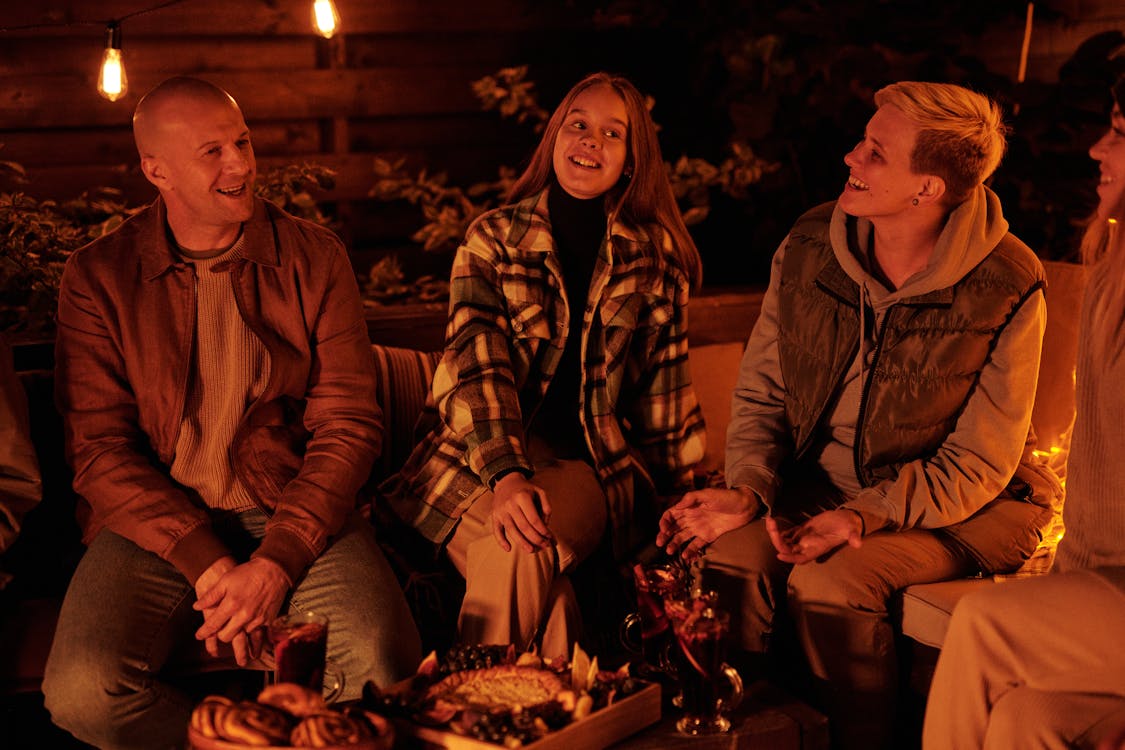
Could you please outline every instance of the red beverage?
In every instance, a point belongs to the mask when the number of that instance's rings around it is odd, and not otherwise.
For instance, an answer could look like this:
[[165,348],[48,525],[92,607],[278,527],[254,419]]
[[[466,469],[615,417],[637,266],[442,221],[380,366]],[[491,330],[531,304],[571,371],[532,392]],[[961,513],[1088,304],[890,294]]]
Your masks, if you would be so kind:
[[326,658],[326,651],[328,627],[326,618],[309,613],[292,615],[279,618],[270,625],[269,631],[274,653],[276,681],[296,683],[318,691],[323,690]]
[[[742,699],[742,684],[738,673],[724,663],[730,615],[711,606],[693,607],[681,612],[675,612],[672,625],[680,651],[679,671],[684,715],[677,723],[677,728],[681,733],[693,735],[724,732],[730,729],[730,721],[722,715],[724,711],[737,705]],[[721,682],[729,682],[728,689],[722,690]]]
[[726,629],[723,622],[717,618],[700,617],[693,620],[684,620],[685,625],[678,625],[676,636],[683,655],[684,668],[681,672],[683,695],[683,708],[686,714],[707,717],[716,713],[720,697],[717,682],[720,677],[725,657]]
[[666,652],[671,640],[669,622],[664,610],[664,598],[681,595],[686,585],[686,577],[683,569],[673,565],[665,565],[645,567],[638,565],[634,569],[634,580],[636,585],[638,610],[640,621],[642,641],[642,656],[645,663],[651,666],[666,666],[667,657]]

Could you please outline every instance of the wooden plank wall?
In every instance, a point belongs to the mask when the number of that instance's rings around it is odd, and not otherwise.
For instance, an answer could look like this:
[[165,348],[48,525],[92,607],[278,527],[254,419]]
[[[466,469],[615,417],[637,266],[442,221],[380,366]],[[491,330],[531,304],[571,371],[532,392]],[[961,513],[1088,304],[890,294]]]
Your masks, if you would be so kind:
[[[1035,3],[1025,79],[1051,83],[1057,82],[1059,69],[1083,42],[1096,34],[1109,31],[1125,31],[1125,2],[1114,0],[1042,0]],[[1025,29],[1023,24],[1015,24],[1011,27],[994,29],[984,34],[977,50],[991,70],[1015,79],[1019,69],[1020,52]]]
[[405,206],[374,203],[366,198],[373,181],[372,158],[376,155],[405,157],[411,166],[438,165],[458,184],[495,179],[497,165],[518,163],[535,143],[530,129],[481,111],[470,83],[505,66],[530,62],[537,78],[569,81],[581,74],[557,62],[583,30],[558,10],[564,4],[526,0],[337,0],[344,32],[330,41],[311,32],[311,0],[190,0],[123,20],[121,26],[130,93],[115,104],[100,98],[95,89],[107,20],[160,4],[157,0],[39,0],[3,3],[0,20],[0,158],[24,164],[32,181],[26,190],[39,197],[68,198],[99,184],[123,189],[133,204],[156,195],[139,171],[130,128],[131,113],[141,95],[164,78],[179,74],[199,75],[225,88],[239,101],[252,131],[260,169],[308,160],[338,171],[336,189],[318,196],[347,216],[345,237],[354,248],[401,241],[421,223],[416,212]]
[[[414,168],[429,165],[448,172],[456,185],[494,179],[498,164],[520,164],[535,143],[531,130],[479,109],[470,82],[505,66],[530,63],[544,106],[550,107],[579,75],[600,67],[625,71],[648,92],[674,78],[691,48],[671,46],[629,60],[629,34],[594,29],[589,8],[573,0],[336,0],[343,20],[343,34],[330,42],[311,33],[309,0],[188,0],[122,21],[123,44],[131,92],[115,104],[98,97],[95,86],[106,21],[158,5],[160,0],[4,0],[0,10],[0,158],[26,165],[33,183],[26,189],[36,196],[66,198],[99,184],[122,188],[134,204],[155,194],[137,170],[129,123],[138,96],[168,75],[199,74],[227,88],[240,102],[252,130],[261,168],[309,160],[338,170],[336,189],[320,195],[341,218],[346,242],[361,255],[369,248],[410,246],[406,236],[421,224],[417,210],[401,205],[368,200],[373,155],[403,156]],[[1078,44],[1095,32],[1125,27],[1125,4],[1119,0],[1042,0],[1032,42],[1028,78],[1050,81]],[[991,69],[1014,76],[1023,29],[1016,25],[990,32],[976,49]],[[673,100],[656,90],[661,122],[680,116]],[[693,128],[689,122],[664,132],[674,140]],[[361,273],[375,255],[356,257]],[[665,143],[667,159],[681,152]],[[1047,22],[1048,10],[1063,16]]]

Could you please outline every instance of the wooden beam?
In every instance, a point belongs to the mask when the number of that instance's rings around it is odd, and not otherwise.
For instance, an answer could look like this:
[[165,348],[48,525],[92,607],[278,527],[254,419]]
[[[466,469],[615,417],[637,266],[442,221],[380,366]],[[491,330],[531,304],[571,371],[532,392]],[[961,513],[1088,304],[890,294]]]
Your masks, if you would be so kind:
[[[233,95],[250,119],[292,119],[333,117],[345,112],[352,117],[406,116],[456,113],[480,109],[471,89],[471,82],[491,72],[486,66],[432,66],[403,69],[398,68],[277,71],[266,75],[263,71],[215,71],[204,76]],[[0,89],[6,93],[0,100],[0,129],[17,129],[67,127],[124,127],[130,123],[138,98],[165,78],[164,74],[142,73],[130,76],[130,92],[118,102],[106,101],[96,94],[96,65],[86,74],[27,76],[0,78]]]
[[[343,34],[432,32],[475,30],[517,30],[549,27],[575,20],[580,14],[522,0],[428,0],[421,2],[414,0],[335,0],[341,16]],[[311,0],[188,0],[177,5],[127,18],[121,23],[126,45],[130,36],[239,35],[312,35]],[[138,10],[137,0],[102,0],[96,4],[81,0],[37,0],[33,2],[6,3],[2,24],[9,34],[50,35],[72,35],[82,29],[98,34],[109,20],[123,17]],[[21,32],[16,27],[43,24],[43,28]]]

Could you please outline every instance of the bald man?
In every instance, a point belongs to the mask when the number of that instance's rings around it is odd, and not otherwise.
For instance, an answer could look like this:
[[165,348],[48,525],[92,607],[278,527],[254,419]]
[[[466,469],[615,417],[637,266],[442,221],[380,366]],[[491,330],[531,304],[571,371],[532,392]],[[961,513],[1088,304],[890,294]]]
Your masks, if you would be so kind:
[[143,173],[159,192],[157,200],[112,233],[75,252],[67,263],[60,290],[56,355],[57,401],[62,412],[87,549],[67,592],[42,686],[53,721],[84,742],[103,748],[182,747],[193,700],[166,680],[164,667],[198,639],[211,654],[229,653],[242,666],[260,655],[263,626],[284,611],[312,610],[329,614],[329,657],[345,675],[344,699],[357,697],[366,679],[385,686],[413,672],[420,656],[418,635],[400,588],[374,540],[373,528],[356,513],[358,493],[381,446],[381,416],[376,405],[373,366],[356,280],[343,245],[330,231],[287,214],[253,194],[256,166],[249,131],[235,99],[208,82],[180,77],[163,82],[140,101],[133,119]]

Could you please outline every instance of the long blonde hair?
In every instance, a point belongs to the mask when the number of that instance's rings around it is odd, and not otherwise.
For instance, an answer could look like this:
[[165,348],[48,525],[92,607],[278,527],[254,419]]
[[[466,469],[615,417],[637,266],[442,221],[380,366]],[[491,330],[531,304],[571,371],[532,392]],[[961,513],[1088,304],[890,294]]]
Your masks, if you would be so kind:
[[[652,238],[658,253],[657,261],[671,264],[683,272],[693,288],[698,288],[702,275],[699,253],[685,225],[670,185],[658,141],[656,128],[645,104],[645,99],[630,81],[621,76],[598,72],[585,77],[568,92],[551,116],[527,167],[513,185],[508,196],[509,202],[517,202],[544,189],[554,179],[553,152],[556,138],[577,96],[590,87],[604,85],[611,87],[624,101],[628,117],[627,155],[622,177],[606,194],[607,210],[629,224],[655,234]],[[669,252],[661,254],[665,237],[671,240]]]

